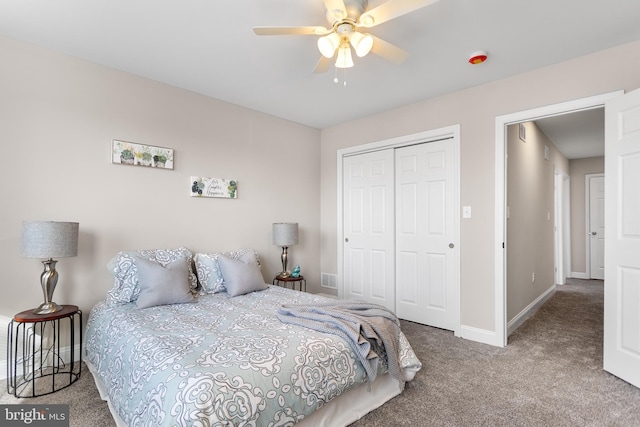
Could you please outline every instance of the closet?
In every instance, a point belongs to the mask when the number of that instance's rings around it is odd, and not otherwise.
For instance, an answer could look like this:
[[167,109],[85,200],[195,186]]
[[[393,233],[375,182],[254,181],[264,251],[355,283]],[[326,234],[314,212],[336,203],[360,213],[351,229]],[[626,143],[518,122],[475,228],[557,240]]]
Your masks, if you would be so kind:
[[456,133],[447,137],[426,138],[419,134],[376,150],[366,145],[361,152],[356,146],[349,152],[341,152],[342,181],[341,202],[341,241],[338,246],[342,255],[341,298],[360,299],[383,305],[396,313],[399,318],[455,331],[459,326],[459,289],[458,150],[458,138]]

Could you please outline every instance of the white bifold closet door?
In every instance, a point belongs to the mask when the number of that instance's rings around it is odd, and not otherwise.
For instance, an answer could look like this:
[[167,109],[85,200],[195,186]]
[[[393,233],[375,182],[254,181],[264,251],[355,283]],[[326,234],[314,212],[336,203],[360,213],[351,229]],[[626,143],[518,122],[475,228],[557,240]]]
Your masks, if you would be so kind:
[[396,313],[399,318],[451,330],[457,328],[456,281],[458,276],[456,259],[457,253],[455,232],[457,167],[452,140],[448,139],[343,157],[343,298],[359,299],[383,305]]
[[453,145],[447,140],[398,148],[395,153],[396,205],[396,314],[400,318],[453,331],[456,327],[455,290],[453,283],[456,277],[455,248],[455,174]]

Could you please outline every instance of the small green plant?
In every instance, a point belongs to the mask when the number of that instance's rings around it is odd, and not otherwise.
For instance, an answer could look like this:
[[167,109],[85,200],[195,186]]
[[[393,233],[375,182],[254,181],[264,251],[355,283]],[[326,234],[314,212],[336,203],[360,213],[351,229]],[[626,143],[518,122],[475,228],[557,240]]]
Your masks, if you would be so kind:
[[237,183],[235,180],[231,180],[228,187],[229,194],[230,198],[234,198],[236,197]]
[[193,183],[191,189],[192,193],[197,194],[201,196],[203,192],[204,187],[204,183],[200,180],[196,180],[198,181],[193,181]]
[[129,149],[125,149],[121,152],[120,156],[122,160],[130,160],[134,158],[134,156],[133,152]]

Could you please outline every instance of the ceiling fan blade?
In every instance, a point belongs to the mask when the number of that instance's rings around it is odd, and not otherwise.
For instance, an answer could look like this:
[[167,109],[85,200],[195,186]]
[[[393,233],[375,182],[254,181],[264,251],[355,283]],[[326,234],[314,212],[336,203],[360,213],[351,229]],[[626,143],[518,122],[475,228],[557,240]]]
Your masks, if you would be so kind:
[[358,21],[359,26],[369,28],[388,21],[400,16],[430,5],[440,0],[389,0],[384,3],[362,14]]
[[327,58],[323,56],[321,56],[313,71],[313,73],[325,73],[329,68],[333,62],[333,58]]
[[339,21],[347,17],[347,13],[345,4],[343,0],[324,0],[325,7],[328,21],[332,24],[337,21]]
[[302,27],[253,27],[253,30],[256,35],[324,35],[328,34],[332,31],[322,26],[306,26]]
[[373,43],[372,47],[371,52],[384,58],[390,61],[398,64],[404,62],[408,58],[409,54],[402,49],[394,45],[372,35],[373,39]]

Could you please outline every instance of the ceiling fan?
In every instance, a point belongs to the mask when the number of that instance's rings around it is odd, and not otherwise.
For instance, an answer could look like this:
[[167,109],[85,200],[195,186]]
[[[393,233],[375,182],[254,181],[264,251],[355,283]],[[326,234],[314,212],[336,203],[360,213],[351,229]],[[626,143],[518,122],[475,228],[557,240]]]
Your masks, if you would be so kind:
[[367,11],[369,0],[324,0],[326,16],[331,28],[320,26],[275,27],[253,27],[255,34],[260,35],[311,35],[320,36],[318,40],[318,48],[322,55],[313,72],[320,73],[327,71],[334,56],[336,56],[335,67],[340,68],[349,68],[354,66],[351,51],[352,46],[358,57],[362,57],[371,52],[395,63],[401,63],[408,57],[408,53],[402,49],[370,34],[362,31],[427,6],[439,0],[389,0]]

